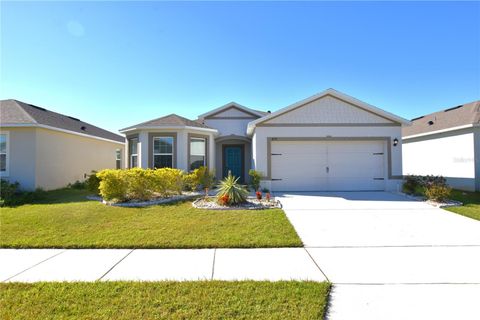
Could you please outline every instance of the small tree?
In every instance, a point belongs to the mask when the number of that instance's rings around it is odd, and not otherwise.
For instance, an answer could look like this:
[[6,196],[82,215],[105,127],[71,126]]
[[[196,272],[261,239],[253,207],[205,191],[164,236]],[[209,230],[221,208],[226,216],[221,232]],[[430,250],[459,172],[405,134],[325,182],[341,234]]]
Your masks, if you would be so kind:
[[258,191],[260,187],[260,183],[262,178],[262,173],[253,169],[251,169],[249,170],[250,182],[251,185],[254,189],[254,191]]
[[215,175],[213,170],[211,171],[206,167],[200,167],[197,172],[198,176],[198,180],[205,192],[205,197],[209,196],[208,195],[208,191],[213,187],[215,180]]

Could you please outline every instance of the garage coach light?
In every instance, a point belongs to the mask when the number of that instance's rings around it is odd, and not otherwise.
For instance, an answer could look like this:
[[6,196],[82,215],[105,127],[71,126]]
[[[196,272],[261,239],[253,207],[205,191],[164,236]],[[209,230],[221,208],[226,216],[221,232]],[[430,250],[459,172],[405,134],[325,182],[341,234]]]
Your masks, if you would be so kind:
[[399,141],[396,137],[393,141],[393,145],[395,148],[398,144]]

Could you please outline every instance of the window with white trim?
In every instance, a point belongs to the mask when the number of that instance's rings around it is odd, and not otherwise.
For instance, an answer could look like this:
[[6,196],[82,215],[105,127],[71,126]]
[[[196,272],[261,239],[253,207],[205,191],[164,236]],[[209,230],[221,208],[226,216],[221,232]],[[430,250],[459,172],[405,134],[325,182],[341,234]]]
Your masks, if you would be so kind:
[[129,139],[129,164],[130,168],[138,167],[138,138],[131,138],[133,139]]
[[121,156],[122,152],[121,149],[116,149],[116,169],[121,169]]
[[5,174],[9,173],[8,172],[8,156],[9,158],[8,151],[8,142],[9,144],[8,138],[8,134],[3,133],[1,134],[0,135],[0,173]]
[[153,137],[153,168],[163,168],[167,167],[169,168],[173,168],[174,150],[174,137],[168,136],[164,136],[160,137]]
[[189,170],[194,170],[203,166],[206,166],[206,139],[202,138],[191,138],[190,141]]

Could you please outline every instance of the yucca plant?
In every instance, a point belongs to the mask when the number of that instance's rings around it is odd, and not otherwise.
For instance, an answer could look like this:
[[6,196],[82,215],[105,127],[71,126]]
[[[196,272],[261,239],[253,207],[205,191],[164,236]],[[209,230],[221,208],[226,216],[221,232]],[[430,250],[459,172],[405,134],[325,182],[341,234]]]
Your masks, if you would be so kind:
[[246,201],[248,194],[246,188],[238,183],[239,177],[233,177],[229,171],[228,176],[221,181],[219,187],[217,194],[217,199],[222,199],[222,197],[227,198],[223,196],[228,196],[228,200],[230,205],[234,205],[242,203]]

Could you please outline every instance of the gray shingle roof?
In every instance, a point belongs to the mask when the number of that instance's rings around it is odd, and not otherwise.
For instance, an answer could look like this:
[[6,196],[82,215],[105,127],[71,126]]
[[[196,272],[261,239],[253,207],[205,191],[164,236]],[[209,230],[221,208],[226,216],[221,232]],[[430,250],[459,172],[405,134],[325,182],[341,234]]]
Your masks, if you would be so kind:
[[82,121],[78,119],[61,114],[36,106],[12,99],[0,101],[0,125],[10,125],[21,124],[44,125],[56,128],[89,135],[120,142],[124,142],[126,138]]
[[402,136],[408,136],[427,133],[435,131],[448,129],[461,126],[480,123],[480,101],[476,101],[450,108],[424,116],[412,119],[412,125],[408,127],[402,127]]
[[133,128],[150,127],[157,127],[182,126],[196,127],[198,128],[213,129],[198,121],[193,121],[175,114],[171,114],[166,116],[151,120],[144,122],[123,129],[121,130],[125,130]]

